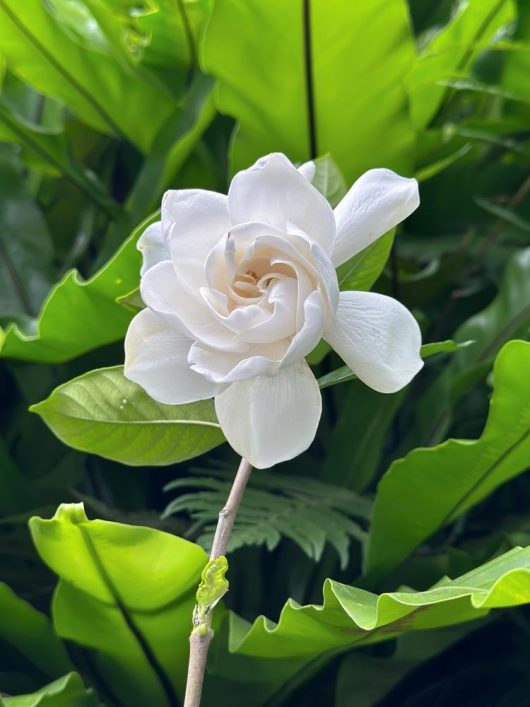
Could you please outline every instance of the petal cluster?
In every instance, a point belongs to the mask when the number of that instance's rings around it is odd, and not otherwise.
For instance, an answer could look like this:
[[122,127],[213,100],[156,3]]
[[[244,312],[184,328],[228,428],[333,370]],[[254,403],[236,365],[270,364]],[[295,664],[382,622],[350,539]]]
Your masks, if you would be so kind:
[[148,227],[137,244],[143,254],[141,292],[146,308],[132,320],[125,341],[125,374],[161,403],[180,404],[214,397],[219,422],[232,447],[258,469],[292,458],[306,449],[314,438],[322,410],[319,386],[304,358],[324,337],[364,383],[381,392],[394,392],[406,385],[421,367],[419,327],[410,313],[396,300],[379,294],[363,292],[339,292],[335,269],[409,215],[419,204],[417,182],[384,169],[372,170],[360,177],[334,211],[310,182],[315,168],[310,162],[297,170],[284,155],[274,153],[234,177],[227,196],[203,190],[167,191],[162,202],[161,221]]

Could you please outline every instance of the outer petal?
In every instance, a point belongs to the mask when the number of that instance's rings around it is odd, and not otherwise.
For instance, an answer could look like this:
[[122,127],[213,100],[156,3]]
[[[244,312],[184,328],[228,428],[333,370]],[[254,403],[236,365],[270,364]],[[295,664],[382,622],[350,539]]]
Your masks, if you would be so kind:
[[288,345],[288,340],[286,339],[272,345],[256,347],[254,354],[243,358],[241,354],[215,351],[198,343],[193,343],[188,356],[188,361],[192,369],[214,382],[221,384],[232,383],[253,378],[264,375],[274,375],[278,370],[280,360]]
[[404,178],[387,169],[373,169],[368,171],[358,179],[335,209],[337,233],[332,255],[333,264],[337,267],[372,243],[385,233],[409,216],[420,205],[417,180]]
[[298,170],[307,180],[311,182],[316,172],[316,165],[314,161],[309,161],[302,164],[298,167]]
[[325,332],[324,337],[356,375],[367,385],[379,392],[392,394],[407,385],[424,364],[420,356],[421,334],[418,324],[410,312],[395,299],[378,293],[349,291],[340,293],[339,304],[334,322],[331,328]]
[[227,197],[221,194],[197,189],[166,192],[162,202],[162,222],[167,234],[169,248],[175,268],[183,284],[193,293],[198,293],[198,287],[205,285],[204,265],[209,252],[229,229],[230,225],[227,208]]
[[125,365],[124,372],[127,378],[142,386],[150,396],[161,403],[172,404],[182,404],[213,397],[216,387],[213,383],[191,370],[187,361],[187,356],[192,342],[177,330],[170,327],[167,322],[148,309],[143,309],[131,322],[125,340]]
[[142,276],[147,270],[161,261],[169,259],[169,251],[163,230],[162,223],[159,221],[148,226],[139,239],[136,247],[141,251],[143,258],[143,263],[141,269]]
[[233,384],[214,399],[218,418],[224,433],[232,447],[256,468],[266,468],[296,456],[305,450],[314,439],[321,413],[322,402],[318,384],[307,364],[302,361],[281,371],[275,376],[263,376]]
[[293,224],[322,246],[326,253],[331,253],[335,236],[335,222],[331,208],[327,201],[293,165],[283,154],[275,153],[267,157],[260,159],[254,166],[235,175],[230,186],[228,197],[228,207],[232,221],[236,224],[251,221],[260,221],[269,224],[288,232]]

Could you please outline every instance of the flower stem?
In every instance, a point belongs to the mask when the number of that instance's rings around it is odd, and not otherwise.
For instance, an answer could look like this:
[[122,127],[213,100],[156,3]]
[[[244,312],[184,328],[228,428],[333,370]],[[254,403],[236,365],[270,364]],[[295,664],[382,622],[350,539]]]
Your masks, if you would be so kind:
[[[200,707],[202,690],[209,647],[213,634],[211,627],[212,612],[207,615],[207,624],[203,627],[195,626],[190,635],[190,649],[187,680],[184,707]],[[237,512],[241,503],[250,475],[252,467],[246,459],[242,458],[228,497],[225,505],[219,513],[215,534],[210,555],[210,561],[215,560],[226,554],[227,549]]]

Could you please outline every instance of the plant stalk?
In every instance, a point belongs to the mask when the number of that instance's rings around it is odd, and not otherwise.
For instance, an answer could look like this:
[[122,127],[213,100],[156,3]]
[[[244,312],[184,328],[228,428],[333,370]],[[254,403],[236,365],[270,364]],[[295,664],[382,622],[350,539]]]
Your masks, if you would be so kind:
[[[184,707],[200,707],[202,690],[209,647],[213,634],[211,627],[212,612],[207,615],[207,624],[199,627],[195,624],[190,636],[190,649]],[[242,458],[226,502],[219,515],[209,560],[214,560],[226,554],[227,549],[236,516],[240,505],[251,473],[252,467],[246,459]]]

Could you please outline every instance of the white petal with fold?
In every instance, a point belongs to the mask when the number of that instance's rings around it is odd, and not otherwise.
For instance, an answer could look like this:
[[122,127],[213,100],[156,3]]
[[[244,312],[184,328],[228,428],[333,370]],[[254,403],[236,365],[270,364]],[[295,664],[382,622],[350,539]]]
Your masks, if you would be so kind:
[[303,361],[280,371],[275,376],[260,376],[251,380],[234,383],[214,399],[218,418],[226,438],[235,450],[257,468],[266,468],[294,457],[306,450],[314,439],[321,413],[322,402],[319,387],[308,365]]
[[164,404],[183,404],[213,397],[216,390],[216,385],[190,369],[187,358],[192,341],[177,330],[169,327],[167,322],[148,309],[144,309],[134,317],[129,327],[125,340],[125,361],[124,372],[126,377],[138,384],[154,399]]
[[162,222],[167,234],[169,248],[174,265],[183,283],[192,293],[196,293],[199,286],[205,285],[204,265],[209,252],[230,228],[227,206],[227,197],[221,194],[198,189],[170,191],[165,193],[162,204]]
[[138,240],[137,247],[143,255],[143,262],[140,275],[143,275],[147,270],[161,261],[169,259],[170,255],[161,222],[159,221],[148,226]]
[[149,308],[161,315],[167,315],[179,321],[189,338],[202,340],[209,345],[223,350],[238,351],[245,351],[247,347],[242,343],[235,340],[235,335],[216,319],[208,306],[199,293],[197,300],[185,289],[175,271],[172,261],[163,261],[149,269],[141,279],[140,288],[142,299]]
[[337,233],[332,254],[332,262],[337,267],[362,250],[409,216],[420,205],[417,180],[402,177],[387,169],[372,169],[361,176],[354,184],[335,209]]
[[251,221],[261,221],[286,231],[292,222],[312,239],[319,243],[326,253],[331,253],[335,236],[335,221],[332,210],[327,201],[295,167],[284,155],[274,153],[266,158],[262,158],[254,166],[235,175],[230,186],[228,197],[228,210],[234,224]]
[[398,391],[410,382],[424,364],[420,356],[421,334],[418,324],[410,312],[395,299],[381,294],[368,292],[341,292],[335,320],[331,328],[324,333],[324,337],[350,368],[363,382],[378,392],[391,393]]

